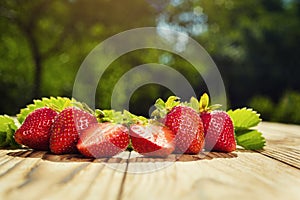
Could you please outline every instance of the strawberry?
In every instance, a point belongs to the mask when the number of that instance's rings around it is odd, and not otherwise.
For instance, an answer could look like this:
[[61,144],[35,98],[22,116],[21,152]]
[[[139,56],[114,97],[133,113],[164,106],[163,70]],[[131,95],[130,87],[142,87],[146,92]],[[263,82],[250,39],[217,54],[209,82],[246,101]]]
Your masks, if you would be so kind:
[[149,157],[166,157],[174,151],[174,135],[172,131],[170,129],[163,125],[157,125],[149,123],[150,124],[134,124],[130,126],[130,132],[131,142],[134,150],[143,155]]
[[53,122],[56,116],[58,115],[57,112],[48,107],[44,107],[35,110],[27,116],[24,122],[19,129],[15,132],[14,136],[15,140],[17,143],[22,144],[29,147],[30,148],[38,150],[49,150],[50,129]]
[[76,145],[79,139],[79,134],[93,123],[97,123],[96,117],[89,113],[85,111],[75,107],[68,107],[61,112],[56,118],[51,128],[50,145],[50,149],[52,153],[58,154],[73,153],[77,153]]
[[80,153],[87,157],[93,157],[97,158],[104,157],[110,157],[115,155],[125,150],[129,144],[129,139],[128,128],[120,124],[116,124],[108,122],[103,123],[97,123],[92,125],[81,133],[79,141],[77,147]]
[[202,121],[199,115],[196,111],[189,107],[180,105],[176,105],[178,106],[173,107],[171,111],[166,114],[165,121],[165,125],[171,129],[174,133],[176,135],[175,139],[176,143],[176,147],[175,152],[177,153],[198,154],[202,149],[204,145],[204,133]]
[[208,112],[204,112],[200,114],[202,120],[204,125],[205,139],[205,149],[208,150],[218,151],[225,152],[230,152],[235,150],[236,148],[236,144],[234,134],[234,128],[233,123],[231,119],[227,113],[224,111],[216,110],[214,111]]
[[225,111],[217,110],[212,111],[213,108],[217,108],[219,105],[208,106],[209,102],[209,98],[206,93],[202,95],[199,103],[200,111],[200,116],[203,122],[205,135],[205,149],[208,150],[218,151],[225,152],[230,152],[236,150],[236,143],[234,133],[234,126],[231,118]]

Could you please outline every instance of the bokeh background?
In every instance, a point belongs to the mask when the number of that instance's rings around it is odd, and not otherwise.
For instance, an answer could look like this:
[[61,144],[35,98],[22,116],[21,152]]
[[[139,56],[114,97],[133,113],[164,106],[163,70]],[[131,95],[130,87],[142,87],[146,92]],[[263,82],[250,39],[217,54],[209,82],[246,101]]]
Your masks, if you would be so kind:
[[[36,98],[52,96],[64,96],[71,97],[74,80],[81,63],[91,50],[102,41],[115,34],[129,29],[149,26],[168,27],[188,34],[202,45],[212,57],[219,69],[224,80],[230,108],[250,106],[257,110],[261,113],[264,120],[300,124],[300,53],[299,49],[300,39],[300,0],[138,0],[0,0],[0,114],[16,115],[19,110]],[[97,108],[109,109],[112,89],[120,76],[133,67],[142,64],[151,62],[165,64],[173,67],[187,77],[194,89],[200,96],[205,90],[200,78],[195,75],[195,71],[189,63],[175,55],[170,53],[153,49],[148,49],[131,52],[119,58],[109,67],[99,83],[96,101]],[[158,97],[166,98],[172,92],[162,86],[151,84],[142,87],[135,92],[130,101],[130,109],[133,113],[147,115],[149,108]]]

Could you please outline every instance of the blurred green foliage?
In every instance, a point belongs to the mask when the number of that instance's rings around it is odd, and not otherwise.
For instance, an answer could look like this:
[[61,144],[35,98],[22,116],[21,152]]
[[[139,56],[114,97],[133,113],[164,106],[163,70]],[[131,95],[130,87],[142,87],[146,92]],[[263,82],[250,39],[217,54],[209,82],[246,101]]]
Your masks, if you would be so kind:
[[299,111],[300,107],[299,101],[300,103],[300,94],[299,92],[291,91],[287,91],[276,104],[270,98],[261,96],[254,97],[250,102],[249,105],[254,108],[258,110],[262,113],[262,118],[265,119],[273,121],[277,121],[287,123],[294,123],[299,124],[300,120],[300,115]]
[[[231,108],[246,106],[252,106],[260,112],[265,120],[277,121],[300,124],[300,118],[296,111],[299,106],[300,82],[298,77],[300,73],[299,45],[300,41],[300,2],[296,0],[253,0],[249,1],[231,0],[118,0],[112,1],[108,0],[1,0],[0,5],[0,94],[0,114],[4,113],[14,115],[34,98],[39,98],[43,96],[71,96],[75,77],[80,65],[89,52],[100,42],[113,35],[128,29],[149,26],[163,26],[188,33],[206,49],[216,63],[224,80]],[[150,62],[165,64],[174,68],[187,77],[194,89],[199,95],[206,90],[206,86],[190,64],[181,58],[163,51],[149,49],[141,51],[131,52],[114,61],[107,70],[99,83],[96,99],[97,107],[109,109],[111,93],[114,85],[122,75],[135,66]],[[165,98],[172,93],[166,88],[151,83],[138,89],[131,98],[130,108],[134,113],[147,115],[150,107],[158,97]]]
[[273,120],[275,121],[279,121],[289,123],[299,123],[300,121],[300,116],[299,112],[300,106],[299,101],[300,103],[300,93],[291,91],[288,91],[280,100],[277,106],[277,109],[275,106],[275,112]]
[[111,1],[91,0],[87,1],[83,0],[34,0],[30,1],[16,0],[5,0],[0,2],[0,27],[1,31],[0,40],[1,41],[0,52],[1,57],[0,64],[0,80],[1,84],[0,89],[1,94],[0,105],[0,113],[15,114],[23,107],[31,102],[33,98],[39,98],[43,96],[71,96],[75,76],[80,65],[87,54],[99,43],[110,36],[129,29],[146,25],[151,26],[155,26],[155,11],[151,8],[147,2],[136,0],[121,0]]
[[265,96],[254,96],[249,103],[250,107],[254,108],[255,110],[259,110],[262,116],[261,116],[263,120],[268,120],[272,119],[276,111],[276,108],[274,103],[269,97]]

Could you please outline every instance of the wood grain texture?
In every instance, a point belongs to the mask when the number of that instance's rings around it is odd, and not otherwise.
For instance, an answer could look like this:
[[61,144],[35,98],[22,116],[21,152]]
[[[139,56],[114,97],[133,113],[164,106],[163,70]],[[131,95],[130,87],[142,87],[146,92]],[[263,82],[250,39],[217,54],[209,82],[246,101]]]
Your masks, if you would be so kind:
[[62,155],[54,155],[45,151],[36,151],[23,149],[15,150],[0,150],[0,199],[10,200],[29,199],[118,199],[216,199],[300,199],[300,126],[264,122],[257,128],[263,132],[267,140],[267,145],[263,151],[251,151],[239,150],[229,153],[204,152],[198,155],[179,155],[173,154],[166,158],[145,158],[135,152],[125,152],[113,158],[91,159],[76,154]]
[[270,158],[264,156],[258,153],[246,151],[237,152],[237,158],[218,158],[210,160],[206,160],[187,162],[176,162],[164,169],[150,173],[142,174],[127,173],[125,179],[122,191],[122,199],[221,199],[287,199],[300,199],[300,193],[299,189],[300,181],[300,171],[294,168],[289,167],[281,162],[277,162]]
[[266,137],[267,145],[266,147],[270,146],[285,147],[289,147],[291,148],[300,150],[300,127],[299,125],[295,125],[281,124],[277,123],[263,122],[258,127],[258,128],[263,134]]
[[[82,160],[78,161],[72,161],[65,158],[71,155],[62,156],[58,156],[62,159],[54,159],[49,155],[44,152],[35,152],[34,155],[40,154],[41,158],[31,158],[29,153],[25,150],[23,154],[19,151],[14,151],[12,152],[7,152],[7,156],[1,157],[3,161],[0,166],[0,195],[1,199],[58,199],[66,198],[69,199],[117,199],[123,178],[124,174],[108,166],[109,159],[100,163],[97,159],[92,162],[88,161],[84,162]],[[114,168],[125,170],[127,163],[121,162],[117,162],[112,159],[111,158]],[[125,155],[128,159],[129,154]],[[27,157],[21,157],[25,155],[26,153]],[[52,155],[52,156],[57,157],[56,155]]]
[[266,145],[263,151],[258,151],[264,155],[291,166],[300,169],[300,126],[296,125],[289,125],[285,124],[273,123],[264,122],[257,128],[263,133],[266,138]]

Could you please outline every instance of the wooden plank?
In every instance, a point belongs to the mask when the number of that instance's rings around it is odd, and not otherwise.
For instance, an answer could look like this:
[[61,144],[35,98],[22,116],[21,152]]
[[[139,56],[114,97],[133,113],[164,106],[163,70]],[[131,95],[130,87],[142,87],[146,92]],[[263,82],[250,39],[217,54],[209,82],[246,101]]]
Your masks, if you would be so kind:
[[120,187],[124,177],[123,169],[124,172],[127,165],[126,161],[130,154],[121,155],[127,159],[114,158],[106,160],[108,162],[99,162],[99,160],[94,160],[93,162],[81,161],[75,161],[62,159],[61,161],[57,160],[49,160],[49,156],[45,156],[45,152],[41,154],[43,158],[31,158],[29,157],[23,158],[22,155],[30,156],[30,153],[26,152],[12,152],[16,154],[12,154],[7,151],[8,155],[1,157],[9,160],[7,162],[3,162],[0,166],[0,195],[1,199],[10,199],[14,200],[19,199],[89,199],[117,199],[119,194]]
[[291,166],[296,168],[300,170],[300,153],[295,151],[295,149],[280,147],[281,148],[267,147],[264,149],[266,150],[258,151],[262,154],[269,157],[277,160]]
[[167,159],[155,158],[145,158],[134,152],[125,152],[113,158],[91,159],[76,154],[62,155],[54,155],[48,152],[28,150],[0,150],[0,199],[60,199],[64,198],[73,199],[169,199],[218,199],[222,198],[229,199],[300,199],[299,187],[300,183],[299,157],[300,153],[300,126],[264,122],[258,127],[267,139],[267,145],[264,151],[256,152],[240,150],[229,154],[212,152],[195,155],[170,155]]
[[[282,163],[257,153],[249,151],[237,151],[237,157],[229,158],[214,158],[210,160],[206,159],[196,161],[184,162],[175,162],[168,167],[151,172],[145,173],[127,173],[122,190],[122,199],[215,199],[287,199],[300,199],[300,193],[299,189],[300,181],[300,171],[294,168],[288,166]],[[137,168],[139,163],[129,163],[128,169],[132,164]],[[148,167],[153,167],[157,163],[149,163]],[[143,163],[142,169],[146,169],[145,163]]]
[[275,159],[286,164],[294,167],[300,170],[300,126],[296,125],[292,125],[273,123],[264,122],[257,128],[262,131],[267,140],[264,150],[258,152],[264,155]]
[[[145,198],[144,194],[148,194],[146,199],[152,199],[156,198],[163,199],[199,199],[203,198],[212,199],[218,199],[222,198],[229,199],[287,199],[300,199],[300,193],[299,189],[300,181],[300,171],[295,168],[299,167],[300,154],[298,149],[300,128],[297,126],[283,125],[271,123],[263,123],[258,127],[263,133],[267,140],[267,145],[264,151],[260,151],[261,154],[250,151],[238,151],[229,156],[228,154],[211,152],[205,157],[191,162],[190,156],[185,155],[183,160],[188,162],[174,162],[165,168],[159,169],[154,160],[148,160],[150,164],[145,163],[147,159],[139,158],[139,160],[144,162],[139,163],[137,158],[130,159],[128,169],[135,169],[126,174],[125,180],[122,191],[121,199],[136,199]],[[135,174],[134,171],[140,168],[141,171],[148,168],[154,168],[152,172]]]
[[258,128],[263,134],[266,137],[267,141],[267,146],[280,146],[289,147],[300,150],[300,126],[298,125],[281,124],[277,123],[263,122],[258,127]]

